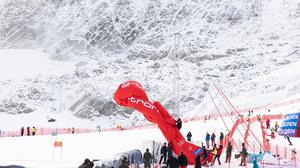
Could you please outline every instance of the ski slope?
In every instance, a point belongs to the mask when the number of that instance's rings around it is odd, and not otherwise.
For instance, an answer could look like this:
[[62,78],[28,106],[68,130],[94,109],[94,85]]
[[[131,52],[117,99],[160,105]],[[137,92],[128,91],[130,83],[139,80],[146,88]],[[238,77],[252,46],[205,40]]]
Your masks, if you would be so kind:
[[[77,167],[82,163],[85,158],[96,159],[106,159],[111,157],[115,154],[133,149],[145,150],[145,146],[143,146],[143,142],[148,141],[154,141],[165,142],[164,138],[159,129],[154,127],[154,128],[118,131],[80,134],[75,134],[52,136],[32,136],[5,138],[0,138],[0,165],[9,165],[13,164],[18,165],[22,165],[26,167],[57,168]],[[218,138],[220,130],[225,133],[227,132],[221,119],[212,119],[205,122],[199,121],[184,123],[181,132],[185,136],[189,130],[193,133],[192,141],[198,145],[204,142],[206,132],[215,132]],[[287,146],[288,142],[281,137],[277,137],[275,140],[271,140],[271,144],[278,144],[281,146]],[[288,113],[295,112],[293,109],[292,111],[287,107],[275,109],[271,109],[271,113],[280,113],[284,112]],[[294,145],[288,147],[299,149],[300,147],[300,138],[290,138]],[[251,128],[259,138],[261,134],[259,124],[253,124]],[[62,148],[53,147],[55,140],[62,141],[63,145]],[[232,159],[231,167],[236,167],[239,163],[240,159]],[[242,139],[236,132],[234,138],[237,139]],[[224,154],[223,152],[221,159],[224,163]],[[262,111],[260,112],[255,112],[254,115],[261,113],[266,113]],[[223,167],[215,164],[214,168]],[[300,104],[295,104],[294,107],[300,107]],[[251,137],[247,139],[251,142]],[[274,124],[273,120],[270,125]],[[230,125],[229,122],[226,123]],[[228,121],[229,119],[225,118]]]

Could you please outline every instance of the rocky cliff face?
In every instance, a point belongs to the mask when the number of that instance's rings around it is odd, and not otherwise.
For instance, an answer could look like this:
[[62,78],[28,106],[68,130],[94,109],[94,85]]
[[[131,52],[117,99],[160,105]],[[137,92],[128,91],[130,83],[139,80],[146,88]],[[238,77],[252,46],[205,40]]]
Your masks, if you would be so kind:
[[84,1],[70,0],[61,1],[55,0],[43,0],[39,1],[31,0],[21,3],[16,0],[7,0],[0,8],[0,48],[41,48],[54,60],[77,62],[75,71],[61,76],[53,76],[45,75],[20,81],[8,80],[0,81],[1,100],[0,105],[0,111],[12,114],[27,113],[34,112],[42,107],[51,112],[59,112],[70,111],[77,117],[90,119],[105,116],[116,115],[126,117],[131,116],[132,110],[120,108],[112,100],[114,91],[120,83],[130,79],[139,81],[143,84],[151,99],[160,101],[172,112],[174,101],[174,76],[178,75],[176,80],[180,103],[180,115],[192,110],[203,100],[211,82],[215,82],[223,88],[228,95],[233,96],[249,93],[258,94],[292,89],[296,92],[300,90],[298,79],[289,88],[278,84],[279,79],[270,78],[270,83],[260,83],[257,77],[267,75],[273,71],[290,65],[300,59],[300,36],[299,32],[300,4],[295,0],[286,1],[236,0],[229,1],[211,0],[198,1],[174,0],[103,0],[99,1],[89,0]]

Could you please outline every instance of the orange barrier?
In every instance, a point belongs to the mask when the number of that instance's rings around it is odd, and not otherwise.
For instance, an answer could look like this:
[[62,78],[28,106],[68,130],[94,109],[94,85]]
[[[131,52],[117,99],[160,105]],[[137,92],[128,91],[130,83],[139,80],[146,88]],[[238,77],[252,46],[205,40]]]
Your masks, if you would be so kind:
[[54,147],[62,147],[62,141],[55,141],[54,143]]
[[60,148],[60,157],[62,157],[62,146],[63,144],[61,140],[55,140],[53,148],[53,156],[55,156],[55,150],[56,148]]

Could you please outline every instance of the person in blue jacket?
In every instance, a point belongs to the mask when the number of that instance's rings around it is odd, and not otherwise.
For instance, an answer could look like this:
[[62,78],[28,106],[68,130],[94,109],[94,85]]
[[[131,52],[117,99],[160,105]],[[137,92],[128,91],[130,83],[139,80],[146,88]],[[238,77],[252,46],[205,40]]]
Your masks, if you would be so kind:
[[256,157],[255,157],[252,162],[253,164],[253,168],[259,168],[258,164],[256,159],[258,158]]
[[209,143],[210,139],[210,135],[207,131],[205,139],[206,142],[206,146],[208,150],[209,148]]

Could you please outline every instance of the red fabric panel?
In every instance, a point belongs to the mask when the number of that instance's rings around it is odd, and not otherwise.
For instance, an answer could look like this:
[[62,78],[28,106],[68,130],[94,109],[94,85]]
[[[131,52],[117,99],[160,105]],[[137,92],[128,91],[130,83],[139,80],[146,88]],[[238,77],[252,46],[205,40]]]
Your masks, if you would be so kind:
[[131,80],[119,85],[119,86],[117,90],[114,95],[114,99],[119,105],[126,106],[127,102],[127,98],[134,96],[136,98],[140,98],[144,100],[148,100],[148,98],[146,94],[142,88],[141,84],[135,81],[131,81]]
[[144,115],[146,119],[153,123],[157,124],[163,134],[167,140],[167,141],[171,143],[174,152],[178,155],[183,151],[185,155],[186,155],[188,159],[190,164],[194,164],[194,151],[198,149],[199,147],[193,144],[186,141],[179,131],[176,126],[176,121],[168,112],[158,101],[153,103],[149,101],[147,96],[142,87],[138,82],[133,81],[129,81],[120,85],[114,95],[115,101],[120,105],[136,109]]

